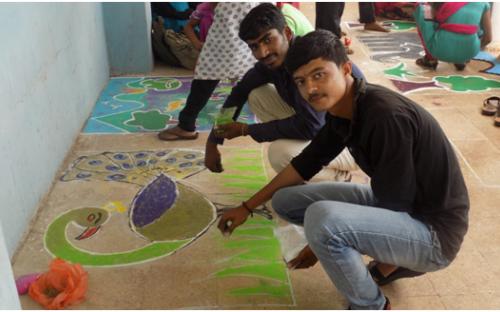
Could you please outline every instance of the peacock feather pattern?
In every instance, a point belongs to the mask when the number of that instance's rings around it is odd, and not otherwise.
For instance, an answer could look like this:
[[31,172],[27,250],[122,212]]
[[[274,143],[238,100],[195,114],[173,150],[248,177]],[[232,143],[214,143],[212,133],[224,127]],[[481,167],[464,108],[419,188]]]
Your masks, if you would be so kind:
[[189,244],[204,233],[216,219],[216,208],[200,193],[178,181],[194,175],[204,169],[204,153],[193,150],[165,150],[161,151],[107,152],[99,154],[79,157],[59,179],[64,182],[75,181],[106,181],[136,184],[141,187],[130,205],[128,213],[131,232],[145,240],[145,245],[137,249],[114,253],[97,253],[76,248],[67,237],[67,228],[71,223],[87,229],[74,240],[85,239],[97,233],[113,214],[109,210],[93,207],[85,207],[67,211],[54,220],[47,229],[45,236],[45,246],[51,254],[69,261],[92,266],[124,265],[142,262],[169,255]]

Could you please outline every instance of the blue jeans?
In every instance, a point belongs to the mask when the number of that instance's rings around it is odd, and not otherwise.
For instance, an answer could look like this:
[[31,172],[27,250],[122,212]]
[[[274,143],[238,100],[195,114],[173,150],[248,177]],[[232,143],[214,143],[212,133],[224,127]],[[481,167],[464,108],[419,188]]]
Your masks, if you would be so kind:
[[407,213],[376,207],[377,201],[369,185],[365,185],[350,183],[329,182],[302,185],[284,188],[275,193],[272,199],[272,208],[284,219],[295,224],[303,225],[309,245],[336,287],[347,299],[353,309],[382,309],[386,301],[382,292],[371,276],[360,255],[367,255],[380,262],[403,267],[420,272],[429,272],[438,270],[447,266],[449,262],[441,253],[441,247],[436,233],[425,224],[413,218]]

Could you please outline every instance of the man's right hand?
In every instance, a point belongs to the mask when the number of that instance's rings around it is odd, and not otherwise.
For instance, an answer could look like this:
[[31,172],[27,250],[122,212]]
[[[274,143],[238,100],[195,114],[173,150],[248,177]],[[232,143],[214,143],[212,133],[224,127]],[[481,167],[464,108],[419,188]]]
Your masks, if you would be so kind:
[[210,171],[218,173],[223,172],[224,169],[223,169],[221,161],[221,156],[219,150],[218,152],[217,144],[212,142],[208,141],[206,145],[205,156],[205,165]]
[[220,220],[218,224],[219,229],[223,235],[231,235],[234,229],[242,224],[248,219],[249,211],[242,206],[237,206],[239,207],[233,208],[228,210],[223,213]]

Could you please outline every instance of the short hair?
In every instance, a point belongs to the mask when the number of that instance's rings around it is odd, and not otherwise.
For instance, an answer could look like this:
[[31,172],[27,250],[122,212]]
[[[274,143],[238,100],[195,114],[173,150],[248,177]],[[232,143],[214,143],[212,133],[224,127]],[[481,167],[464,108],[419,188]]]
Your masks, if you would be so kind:
[[249,12],[240,23],[239,36],[241,40],[245,41],[258,38],[262,33],[272,29],[275,29],[282,33],[286,25],[285,19],[280,9],[271,3],[263,3],[250,10]]
[[296,37],[289,49],[285,61],[285,66],[289,73],[293,74],[298,68],[308,63],[312,60],[319,58],[333,62],[338,66],[339,66],[349,61],[344,47],[339,38],[330,31],[320,29],[309,33],[302,37]]

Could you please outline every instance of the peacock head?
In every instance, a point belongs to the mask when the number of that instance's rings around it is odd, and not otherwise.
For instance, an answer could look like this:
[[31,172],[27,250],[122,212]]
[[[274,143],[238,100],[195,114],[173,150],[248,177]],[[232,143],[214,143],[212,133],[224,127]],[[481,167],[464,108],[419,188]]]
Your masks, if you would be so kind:
[[97,233],[100,228],[108,219],[110,214],[106,209],[100,208],[90,207],[86,207],[75,210],[73,221],[75,223],[79,226],[86,229],[79,235],[74,239],[79,240],[87,239]]

